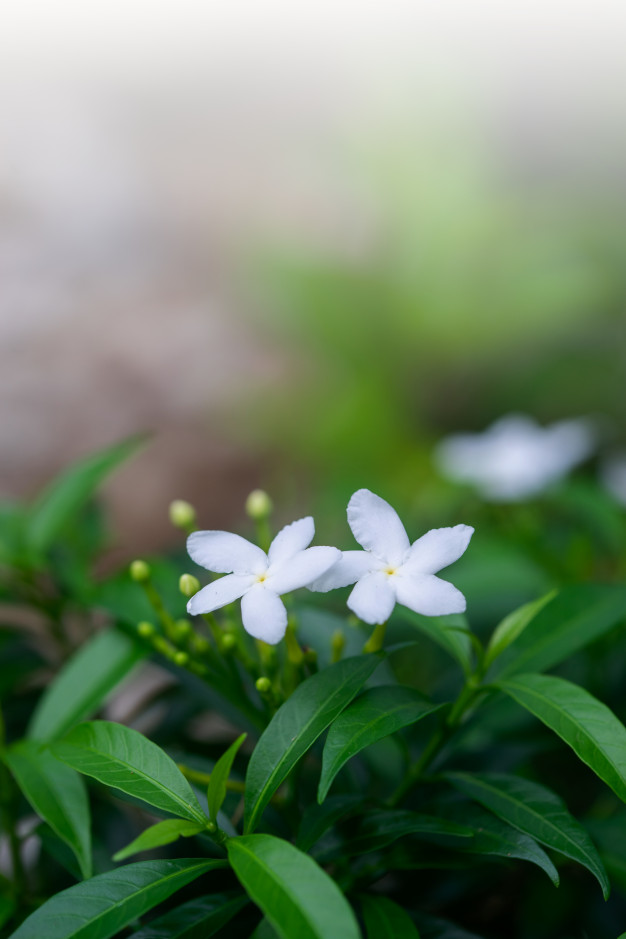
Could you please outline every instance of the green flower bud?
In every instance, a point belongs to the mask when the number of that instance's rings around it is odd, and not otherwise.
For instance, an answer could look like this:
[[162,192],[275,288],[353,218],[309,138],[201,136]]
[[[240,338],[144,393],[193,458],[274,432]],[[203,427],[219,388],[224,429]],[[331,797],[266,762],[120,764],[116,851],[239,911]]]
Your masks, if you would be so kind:
[[194,527],[196,522],[196,512],[193,506],[189,503],[183,500],[175,500],[170,504],[169,511],[169,517],[171,522],[175,527],[186,530]]
[[174,664],[182,667],[186,666],[189,661],[189,655],[185,652],[181,651],[177,651],[173,656],[173,660]]
[[129,569],[132,580],[138,583],[145,583],[150,579],[151,573],[149,565],[144,561],[139,559],[132,562]]
[[143,621],[138,624],[137,629],[138,634],[143,638],[149,638],[153,636],[155,632],[155,628],[151,622]]
[[212,821],[208,821],[206,825],[206,829],[209,833],[213,833],[217,831],[217,825]]
[[262,521],[268,518],[272,511],[273,507],[272,501],[266,492],[260,489],[255,489],[248,495],[245,506],[246,512],[251,519],[255,521]]
[[332,663],[337,662],[341,659],[346,643],[345,635],[342,630],[338,629],[333,632],[331,639],[331,653]]
[[184,639],[188,637],[192,629],[192,625],[190,621],[186,619],[180,619],[176,621],[176,637],[180,640]]
[[184,596],[188,598],[192,596],[200,590],[200,581],[194,576],[188,573],[181,575],[179,582],[179,589]]
[[210,647],[210,644],[208,640],[201,636],[195,636],[193,640],[193,647],[196,652],[200,654],[205,654]]
[[221,641],[221,648],[223,652],[227,653],[231,651],[235,648],[237,644],[237,640],[236,636],[231,633],[227,633],[222,636]]
[[271,689],[271,682],[267,677],[263,676],[256,680],[256,688],[259,693],[263,695],[268,694]]

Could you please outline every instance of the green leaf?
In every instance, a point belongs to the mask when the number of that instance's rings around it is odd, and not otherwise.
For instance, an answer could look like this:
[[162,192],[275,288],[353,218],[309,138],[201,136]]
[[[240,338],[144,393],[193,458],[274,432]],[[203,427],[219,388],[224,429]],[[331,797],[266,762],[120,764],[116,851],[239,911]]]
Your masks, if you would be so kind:
[[135,436],[89,456],[73,465],[57,476],[35,501],[30,508],[25,534],[27,543],[31,549],[39,553],[45,552],[49,548],[64,525],[85,503],[109,474],[137,451],[144,441],[142,437]]
[[504,618],[495,629],[490,639],[486,652],[484,663],[485,671],[494,660],[513,642],[518,638],[528,625],[545,605],[555,598],[557,591],[552,591],[539,599],[525,604],[514,611]]
[[209,939],[233,918],[248,902],[247,897],[224,894],[217,894],[209,896],[193,899],[161,916],[131,935],[130,939]]
[[419,924],[421,939],[482,939],[482,937],[474,933],[469,932],[448,921],[435,917],[429,916],[420,912],[416,912],[416,918]]
[[175,842],[179,837],[191,837],[206,829],[205,825],[183,819],[166,819],[148,828],[129,844],[114,855],[113,860],[117,862],[139,852],[149,850]]
[[348,854],[352,855],[372,852],[380,849],[407,835],[416,835],[437,841],[442,838],[467,839],[474,835],[473,829],[454,820],[406,810],[391,810],[372,813],[364,818],[357,835],[345,843],[343,850]]
[[226,796],[227,786],[226,786],[236,754],[248,735],[244,733],[232,744],[216,763],[210,775],[207,798],[210,820],[217,824],[217,817]]
[[109,939],[137,918],[207,871],[226,866],[224,861],[196,859],[177,859],[139,862],[109,871],[56,894],[28,917],[10,939],[104,939]]
[[245,831],[249,832],[253,830],[270,798],[300,758],[328,726],[352,700],[382,660],[378,653],[343,659],[305,680],[275,714],[256,745],[247,768],[245,803]]
[[90,830],[91,823],[88,799],[83,779],[73,770],[58,760],[45,748],[32,741],[24,740],[5,750],[4,758],[26,798],[36,812],[75,854],[83,878],[90,878],[92,871]]
[[410,725],[440,709],[443,705],[434,705],[411,687],[396,686],[380,686],[367,690],[339,715],[330,727],[323,752],[322,770],[318,790],[318,802],[323,802],[335,777],[348,760],[362,749],[406,726]]
[[400,606],[399,614],[443,649],[459,663],[467,676],[471,672],[472,664],[472,647],[471,632],[464,614],[435,617],[426,617]]
[[555,886],[559,886],[559,875],[549,856],[531,837],[511,827],[489,812],[469,803],[459,807],[457,814],[464,824],[473,830],[474,837],[457,845],[456,850],[466,853],[482,855],[492,855],[508,858],[515,858],[525,860],[535,864],[545,872]]
[[386,897],[363,895],[359,897],[364,921],[366,929],[367,939],[419,939],[419,933],[409,914],[395,903]]
[[564,740],[574,751],[618,796],[621,800],[626,802],[626,728],[608,708],[583,689],[561,678],[532,674],[499,681],[494,684],[542,721]]
[[515,640],[496,661],[495,670],[498,675],[507,677],[517,673],[545,671],[558,664],[588,644],[599,638],[626,617],[626,587],[622,585],[606,585],[581,584],[567,587],[542,608]]
[[344,794],[329,797],[322,805],[313,803],[308,806],[303,815],[296,840],[297,847],[303,851],[308,851],[331,826],[337,821],[355,814],[364,806],[364,800],[362,796],[355,794]]
[[50,741],[60,737],[80,721],[93,714],[116,686],[147,653],[146,649],[117,629],[113,628],[102,631],[85,643],[67,662],[41,698],[30,722],[28,736],[35,740]]
[[345,939],[360,939],[359,928],[350,906],[336,884],[308,855],[304,854],[288,842],[270,835],[257,834],[231,839],[227,842],[228,857],[237,877],[250,897],[259,907],[282,939],[329,939],[332,935]]
[[475,800],[509,824],[543,844],[578,862],[588,869],[598,880],[606,900],[610,890],[609,880],[599,855],[589,835],[583,827],[568,811],[561,799],[547,788],[528,780],[504,774],[487,774],[447,773],[446,777],[452,784],[466,795]]
[[102,783],[117,789],[176,816],[206,824],[206,818],[191,787],[174,762],[162,749],[138,732],[123,725],[104,721],[96,721],[80,724],[51,749],[57,757],[80,772],[93,777]]

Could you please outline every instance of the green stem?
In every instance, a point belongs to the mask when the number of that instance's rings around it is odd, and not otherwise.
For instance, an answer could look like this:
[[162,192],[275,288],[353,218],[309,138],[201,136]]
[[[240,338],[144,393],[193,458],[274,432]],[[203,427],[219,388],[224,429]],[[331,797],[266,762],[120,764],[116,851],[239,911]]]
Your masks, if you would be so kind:
[[370,637],[365,644],[363,648],[363,653],[372,653],[380,651],[382,648],[385,636],[387,626],[387,622],[376,625]]

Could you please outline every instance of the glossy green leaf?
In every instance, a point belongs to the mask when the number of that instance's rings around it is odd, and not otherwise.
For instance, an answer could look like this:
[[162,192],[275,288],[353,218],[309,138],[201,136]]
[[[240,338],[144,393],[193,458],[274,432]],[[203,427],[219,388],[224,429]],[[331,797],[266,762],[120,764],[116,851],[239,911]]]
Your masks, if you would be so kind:
[[48,549],[64,525],[85,503],[109,474],[139,449],[143,442],[143,437],[135,436],[93,454],[74,464],[57,476],[35,501],[30,508],[25,534],[27,543],[30,548],[38,552],[43,552]]
[[365,803],[362,795],[352,794],[342,794],[329,797],[322,805],[312,803],[306,808],[297,834],[296,845],[300,850],[308,851],[331,826],[341,819],[346,818],[360,811]]
[[573,683],[557,677],[530,674],[499,681],[494,684],[542,721],[564,740],[574,751],[622,800],[626,802],[626,728],[608,708],[586,691]]
[[553,849],[585,866],[599,880],[605,899],[609,896],[610,886],[607,875],[599,855],[589,835],[583,827],[568,811],[561,799],[548,789],[534,782],[517,777],[501,774],[487,774],[447,773],[445,777],[466,795],[476,800],[507,823],[529,835],[542,844]]
[[410,725],[440,709],[443,705],[434,705],[411,687],[396,686],[379,686],[365,691],[339,715],[330,727],[324,748],[321,776],[318,789],[318,802],[323,802],[335,777],[348,760],[362,749],[406,726]]
[[212,821],[217,823],[217,817],[226,796],[227,786],[226,786],[236,754],[248,735],[244,733],[232,744],[216,763],[210,775],[207,798],[208,802],[209,816]]
[[23,740],[9,748],[4,754],[4,758],[24,795],[35,811],[73,852],[78,862],[83,878],[90,878],[92,872],[91,849],[91,823],[88,799],[83,779],[71,768],[58,760],[44,747],[32,741]]
[[313,859],[282,839],[269,835],[257,834],[231,839],[227,842],[228,857],[235,873],[253,902],[260,908],[282,939],[329,939],[332,935],[345,939],[360,939],[359,929],[351,907],[335,883],[316,863]]
[[363,895],[359,897],[366,931],[367,939],[420,939],[418,930],[408,913],[387,897]]
[[475,833],[473,829],[455,820],[407,810],[389,810],[371,813],[364,818],[357,835],[345,844],[345,853],[352,855],[371,852],[382,848],[407,835],[419,835],[429,840],[450,839],[471,839]]
[[172,843],[182,837],[192,837],[207,827],[203,824],[185,819],[166,819],[148,828],[124,848],[119,851],[113,856],[113,860],[117,862],[123,860],[132,855],[140,852],[149,850]]
[[305,680],[277,711],[259,740],[249,761],[246,778],[245,811],[245,831],[249,832],[253,830],[270,798],[298,761],[326,728],[352,700],[381,661],[379,654],[368,654],[344,659]]
[[494,660],[513,642],[517,639],[528,625],[545,605],[552,601],[556,595],[557,591],[552,591],[537,600],[527,603],[515,610],[503,619],[494,630],[486,650],[484,665],[485,671]]
[[197,859],[164,860],[139,862],[109,871],[56,894],[26,919],[10,939],[101,939],[109,939],[130,923],[186,885],[210,870],[225,867],[224,861]]
[[613,585],[579,584],[565,588],[540,610],[516,639],[494,663],[494,674],[507,677],[514,674],[544,671],[558,664],[611,629],[626,617],[626,585]]
[[555,886],[559,886],[559,875],[551,859],[533,838],[508,825],[499,818],[478,806],[471,804],[461,806],[456,815],[467,826],[473,830],[474,837],[456,845],[456,850],[472,854],[489,855],[526,860],[541,868],[548,876]]
[[206,824],[206,818],[191,787],[174,762],[162,749],[138,732],[123,725],[104,721],[96,721],[80,724],[51,749],[57,757],[80,772],[93,777],[104,784],[120,790],[174,815]]
[[161,916],[131,935],[130,939],[209,939],[233,918],[248,902],[247,897],[228,894],[217,894],[209,896],[193,899]]
[[474,932],[470,932],[450,922],[437,917],[433,917],[416,911],[416,919],[419,926],[421,939],[484,939]]
[[89,640],[72,656],[49,686],[40,700],[29,725],[28,736],[34,740],[50,741],[60,737],[80,721],[94,714],[107,696],[141,659],[147,655],[147,650],[138,643],[114,627],[101,632]]
[[460,664],[465,674],[469,674],[472,666],[472,648],[471,633],[466,619],[463,614],[435,617],[423,616],[400,606],[399,611],[400,615],[442,648]]

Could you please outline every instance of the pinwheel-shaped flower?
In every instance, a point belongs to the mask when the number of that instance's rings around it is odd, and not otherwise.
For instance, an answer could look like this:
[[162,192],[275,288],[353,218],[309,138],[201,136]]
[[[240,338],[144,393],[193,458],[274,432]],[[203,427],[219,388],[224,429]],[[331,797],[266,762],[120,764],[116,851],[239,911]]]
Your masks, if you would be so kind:
[[397,602],[420,614],[434,616],[463,612],[467,606],[463,594],[450,583],[433,575],[458,559],[466,549],[474,529],[466,525],[431,530],[411,545],[402,522],[393,508],[383,499],[366,489],[360,489],[351,497],[347,511],[348,522],[356,539],[364,549],[343,552],[341,558],[327,573],[310,585],[310,589],[323,592],[356,583],[347,601],[350,609],[363,621],[372,625],[386,623]]
[[243,626],[249,634],[270,644],[275,644],[283,638],[287,624],[287,612],[280,596],[307,585],[327,571],[341,557],[337,548],[323,546],[308,548],[314,534],[313,517],[306,517],[284,527],[274,539],[267,554],[261,548],[238,535],[222,531],[197,531],[190,535],[187,542],[188,553],[197,564],[211,571],[228,575],[205,586],[188,601],[187,610],[192,615],[211,612],[240,598]]
[[484,498],[493,501],[516,501],[537,495],[562,477],[591,454],[596,443],[596,433],[591,421],[584,419],[563,420],[543,428],[528,416],[512,414],[501,418],[480,434],[461,434],[453,435],[441,441],[434,454],[436,464],[446,477],[475,486]]

